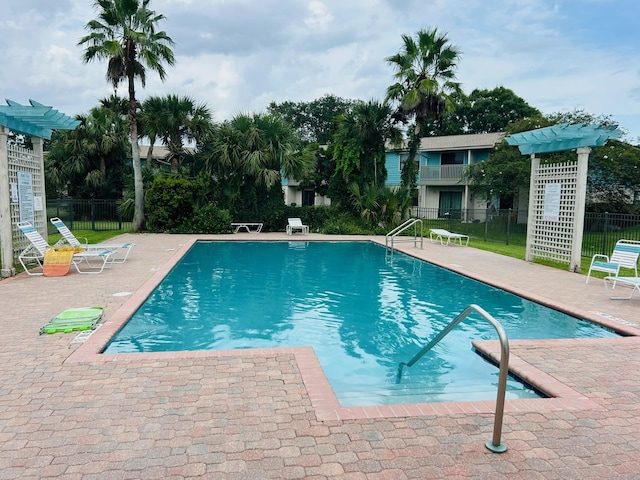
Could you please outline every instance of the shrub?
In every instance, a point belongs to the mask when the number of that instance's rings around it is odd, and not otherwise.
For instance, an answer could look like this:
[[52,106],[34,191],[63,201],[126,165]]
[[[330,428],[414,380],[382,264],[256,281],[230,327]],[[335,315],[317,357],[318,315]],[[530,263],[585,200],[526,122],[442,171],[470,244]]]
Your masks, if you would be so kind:
[[381,227],[372,227],[370,223],[360,217],[354,215],[349,213],[342,213],[328,219],[320,230],[321,233],[328,234],[353,235],[360,235],[383,234],[387,233]]
[[176,229],[176,233],[198,233],[219,234],[232,232],[231,223],[231,217],[228,211],[220,209],[214,204],[210,203],[196,210],[193,215],[182,225]]
[[145,196],[145,206],[148,218],[147,226],[150,231],[161,232],[174,232],[191,219],[193,215],[195,206],[203,195],[206,187],[202,180],[190,180],[183,177],[173,176],[157,176]]

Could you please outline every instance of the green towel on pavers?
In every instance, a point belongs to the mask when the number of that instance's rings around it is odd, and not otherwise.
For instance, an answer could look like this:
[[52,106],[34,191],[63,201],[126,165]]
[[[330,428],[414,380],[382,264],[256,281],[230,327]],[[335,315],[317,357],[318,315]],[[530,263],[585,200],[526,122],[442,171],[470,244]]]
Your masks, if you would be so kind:
[[103,312],[103,307],[82,307],[80,308],[74,308],[65,310],[52,319],[40,329],[40,334],[51,334],[61,332],[68,333],[68,332],[94,329],[101,317]]

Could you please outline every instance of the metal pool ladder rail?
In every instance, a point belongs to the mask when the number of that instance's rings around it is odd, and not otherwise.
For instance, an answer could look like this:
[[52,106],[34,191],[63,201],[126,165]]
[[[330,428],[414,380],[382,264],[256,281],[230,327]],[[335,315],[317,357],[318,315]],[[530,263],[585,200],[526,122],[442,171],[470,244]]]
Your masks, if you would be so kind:
[[486,320],[493,325],[497,332],[499,337],[501,349],[498,390],[497,394],[493,436],[492,440],[488,440],[485,444],[486,448],[495,453],[503,453],[508,449],[501,441],[501,437],[504,409],[504,403],[506,391],[506,384],[508,372],[509,350],[508,338],[501,324],[491,315],[479,306],[474,304],[470,304],[432,340],[424,347],[408,362],[400,362],[397,375],[397,382],[399,383],[402,376],[404,366],[410,367],[414,364],[449,333],[462,321],[474,311],[478,313]]
[[[419,236],[420,248],[423,249],[423,223],[421,219],[414,218],[410,218],[386,234],[385,241],[386,250],[393,252],[394,248],[394,240],[397,242],[413,242],[415,247],[417,247],[418,239],[418,234],[417,225],[419,224],[420,227],[419,232]],[[412,225],[414,228],[414,232],[413,237],[404,237],[401,239],[395,239],[399,234],[411,227]]]

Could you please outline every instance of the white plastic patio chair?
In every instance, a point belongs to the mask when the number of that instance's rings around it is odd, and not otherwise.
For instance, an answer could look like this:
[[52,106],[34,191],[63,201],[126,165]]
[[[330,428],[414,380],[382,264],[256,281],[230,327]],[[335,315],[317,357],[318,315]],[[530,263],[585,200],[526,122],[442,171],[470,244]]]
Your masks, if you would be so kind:
[[303,224],[300,218],[288,218],[288,224],[286,227],[286,233],[291,236],[298,229],[303,235],[308,234],[309,230],[308,226]]
[[[46,251],[51,247],[30,222],[18,222],[17,225],[21,231],[31,242],[30,246],[23,250],[19,256],[19,261],[28,275],[43,275],[44,272],[31,272],[27,264],[33,265],[34,263],[42,269],[44,268],[44,259]],[[74,266],[77,272],[83,274],[96,274],[111,266],[113,251],[109,250],[96,250],[74,253],[71,262]],[[87,264],[87,269],[81,269],[79,265],[83,265]],[[95,260],[96,265],[92,264],[91,260]]]
[[[637,265],[640,254],[640,241],[620,239],[616,244],[611,256],[600,254],[593,255],[585,284],[589,282],[592,271],[597,271],[607,273],[609,277],[618,277],[621,266],[635,271],[635,277],[638,277],[638,272]],[[613,281],[613,286],[615,289],[615,281]]]
[[[84,249],[88,252],[93,252],[99,250],[111,250],[115,252],[111,263],[124,263],[127,259],[135,243],[115,244],[89,244],[85,238],[85,243],[81,243],[77,237],[73,234],[60,218],[54,217],[50,219],[51,223],[55,226],[62,237],[56,244],[55,246],[67,244],[74,247],[80,247]],[[124,256],[118,254],[124,250]]]

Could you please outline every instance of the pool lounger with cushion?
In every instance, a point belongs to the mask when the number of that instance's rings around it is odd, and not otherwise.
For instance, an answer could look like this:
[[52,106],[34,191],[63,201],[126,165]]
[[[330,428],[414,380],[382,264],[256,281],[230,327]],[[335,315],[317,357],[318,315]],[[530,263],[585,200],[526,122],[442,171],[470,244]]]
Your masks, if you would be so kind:
[[40,329],[40,334],[51,334],[60,332],[69,333],[67,332],[95,329],[97,323],[101,318],[103,311],[103,307],[82,307],[69,309],[62,312],[52,319]]

